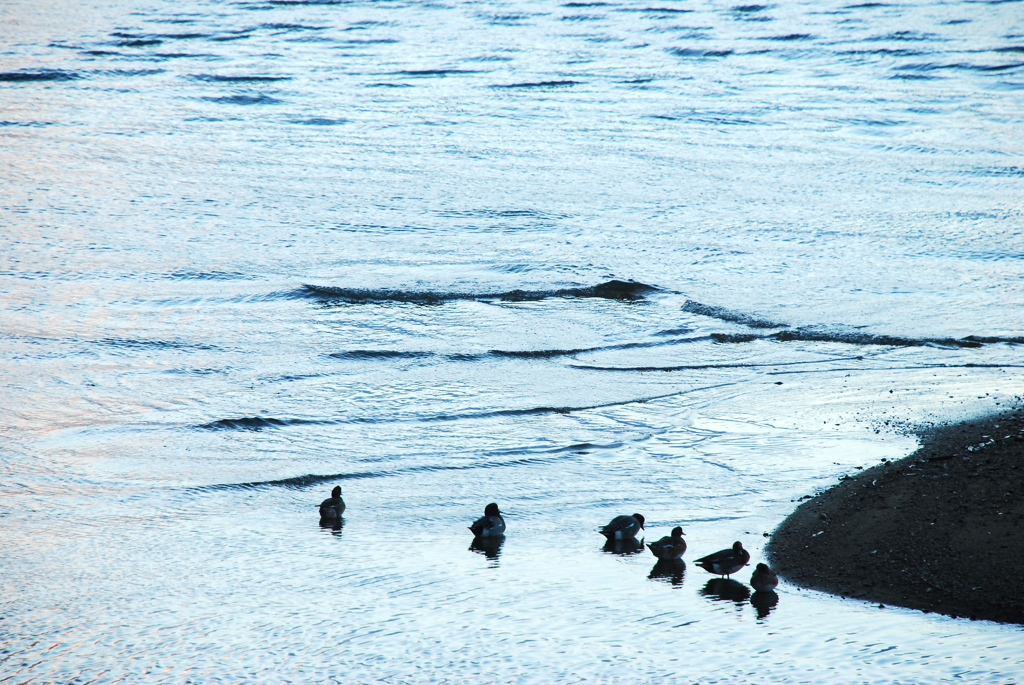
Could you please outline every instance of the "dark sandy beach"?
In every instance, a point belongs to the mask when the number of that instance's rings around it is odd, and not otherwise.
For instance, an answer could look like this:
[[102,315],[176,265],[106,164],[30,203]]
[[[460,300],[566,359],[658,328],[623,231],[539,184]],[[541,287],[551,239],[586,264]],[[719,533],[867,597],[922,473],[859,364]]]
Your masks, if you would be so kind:
[[1024,624],[1024,594],[1020,585],[1024,574],[1024,411],[1019,407],[994,416],[920,429],[921,448],[905,459],[885,463],[844,479],[838,485],[802,503],[773,533],[766,552],[774,568],[787,580],[797,585],[849,597],[954,616]]

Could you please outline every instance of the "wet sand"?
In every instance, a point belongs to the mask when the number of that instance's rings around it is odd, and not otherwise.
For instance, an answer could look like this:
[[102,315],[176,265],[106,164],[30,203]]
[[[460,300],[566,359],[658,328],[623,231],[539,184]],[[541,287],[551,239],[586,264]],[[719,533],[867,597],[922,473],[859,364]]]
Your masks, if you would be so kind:
[[954,616],[1010,623],[1024,622],[1024,412],[1020,407],[998,415],[920,430],[921,448],[903,460],[888,462],[843,479],[838,485],[804,502],[774,532],[765,551],[774,569],[785,579],[797,585],[849,597]]

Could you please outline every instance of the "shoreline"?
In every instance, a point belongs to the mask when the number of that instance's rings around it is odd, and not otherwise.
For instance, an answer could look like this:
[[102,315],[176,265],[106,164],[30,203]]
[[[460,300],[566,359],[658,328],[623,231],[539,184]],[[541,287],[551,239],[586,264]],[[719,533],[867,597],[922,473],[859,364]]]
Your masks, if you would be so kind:
[[804,501],[772,534],[764,553],[779,575],[795,585],[855,599],[973,619],[1024,624],[1024,594],[1019,583],[1024,565],[1024,408],[1017,406],[998,414],[918,430],[922,446],[908,457],[869,468]]

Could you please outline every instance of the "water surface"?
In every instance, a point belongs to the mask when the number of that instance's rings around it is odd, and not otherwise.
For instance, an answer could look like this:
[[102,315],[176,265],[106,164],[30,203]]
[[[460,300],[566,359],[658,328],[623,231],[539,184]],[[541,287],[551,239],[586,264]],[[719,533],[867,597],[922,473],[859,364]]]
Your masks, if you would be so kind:
[[[1001,409],[1023,392],[1024,25],[1019,2],[719,4],[712,2],[342,2],[311,0],[68,3],[11,1],[0,10],[0,389],[0,530],[0,682],[1013,683],[1024,677],[1021,628],[953,619],[831,597],[782,584],[775,606],[754,606],[747,590],[717,583],[691,560],[741,540],[759,562],[766,535],[804,498],[852,471],[914,450],[910,426]],[[597,528],[617,514],[644,513],[650,540],[684,527],[690,564],[666,576],[651,555],[605,552]],[[489,501],[500,502],[510,529],[500,549],[473,549],[467,527]],[[339,483],[349,507],[341,530],[318,528],[315,506]]]

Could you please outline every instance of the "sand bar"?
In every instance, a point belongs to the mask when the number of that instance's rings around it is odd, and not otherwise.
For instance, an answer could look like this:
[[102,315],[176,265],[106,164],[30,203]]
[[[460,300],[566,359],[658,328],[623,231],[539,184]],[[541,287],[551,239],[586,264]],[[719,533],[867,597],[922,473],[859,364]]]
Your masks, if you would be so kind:
[[781,577],[796,585],[887,605],[896,605],[954,616],[1024,624],[1024,411],[1016,408],[1000,414],[949,425],[926,427],[919,431],[922,447],[907,458],[860,471],[828,490],[803,502],[774,532],[765,553]]

